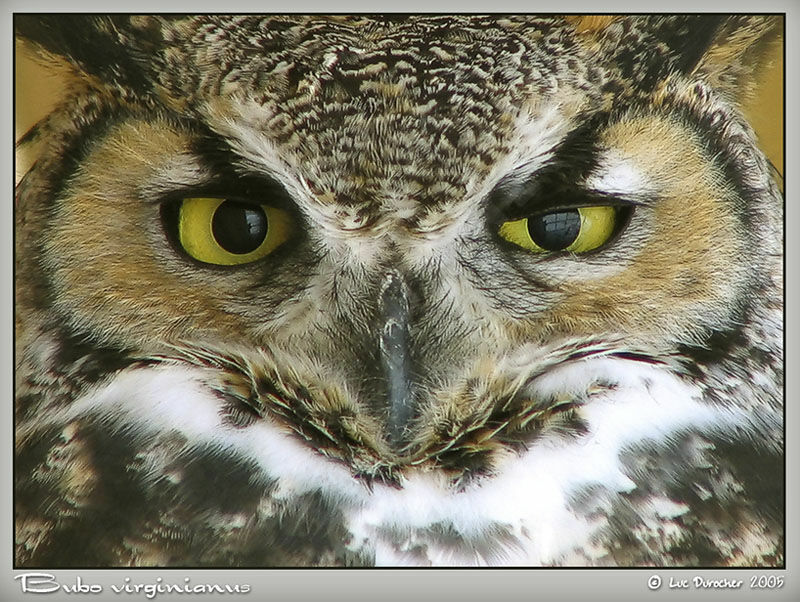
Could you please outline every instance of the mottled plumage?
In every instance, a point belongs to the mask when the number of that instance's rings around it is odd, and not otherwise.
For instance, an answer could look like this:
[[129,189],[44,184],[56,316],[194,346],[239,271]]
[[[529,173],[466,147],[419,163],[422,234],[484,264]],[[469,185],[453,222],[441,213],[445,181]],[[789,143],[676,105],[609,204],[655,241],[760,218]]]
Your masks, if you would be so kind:
[[23,141],[36,160],[18,186],[16,214],[16,566],[551,565],[783,565],[783,349],[782,196],[741,110],[769,45],[780,41],[782,21],[770,16],[201,16],[16,16],[16,33],[68,76],[63,100]]

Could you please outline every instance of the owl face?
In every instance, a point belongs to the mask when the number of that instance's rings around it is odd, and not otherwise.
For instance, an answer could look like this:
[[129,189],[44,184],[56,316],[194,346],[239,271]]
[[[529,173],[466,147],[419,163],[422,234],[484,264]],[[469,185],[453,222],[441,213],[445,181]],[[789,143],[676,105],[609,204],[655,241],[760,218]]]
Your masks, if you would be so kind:
[[[349,534],[336,544],[388,563],[410,557],[447,563],[466,558],[509,559],[507,539],[523,547],[522,562],[563,562],[568,551],[542,548],[543,532],[575,519],[578,494],[599,486],[606,501],[642,485],[621,458],[642,441],[742,428],[773,434],[780,429],[780,198],[731,94],[748,76],[721,62],[717,47],[743,53],[776,26],[768,19],[614,18],[602,21],[548,18],[412,17],[396,22],[374,17],[247,17],[77,19],[93,33],[83,50],[52,34],[53,22],[20,20],[21,31],[74,64],[74,95],[41,126],[41,158],[21,185],[17,214],[19,446],[23,453],[35,441],[88,441],[81,429],[124,433],[150,462],[137,486],[147,492],[202,441],[217,451],[200,453],[255,468],[248,479],[261,504],[315,491],[324,497]],[[605,467],[569,468],[588,440],[598,445]],[[570,498],[544,522],[534,499]],[[181,556],[129,552],[133,562],[168,564]],[[125,49],[125,56],[89,60],[93,44]],[[456,546],[437,545],[435,524],[455,532]],[[102,462],[90,453],[82,472],[100,476]],[[534,508],[526,511],[498,504],[507,494]],[[405,517],[374,519],[376,508],[394,509]],[[302,480],[286,463],[314,465]],[[700,30],[700,49],[683,43]],[[759,370],[767,384],[747,382]],[[412,498],[421,511],[402,510]]]

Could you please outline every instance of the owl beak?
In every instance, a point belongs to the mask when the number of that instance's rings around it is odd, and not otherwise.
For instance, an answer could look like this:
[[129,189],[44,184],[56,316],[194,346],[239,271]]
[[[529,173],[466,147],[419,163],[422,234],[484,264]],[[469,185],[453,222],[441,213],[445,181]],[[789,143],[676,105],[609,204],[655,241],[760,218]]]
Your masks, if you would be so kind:
[[379,350],[381,368],[385,381],[388,410],[387,435],[390,445],[396,449],[403,445],[409,422],[413,415],[414,407],[412,384],[410,373],[411,362],[409,352],[409,300],[408,287],[402,275],[396,270],[389,270],[384,277],[380,294],[380,317]]

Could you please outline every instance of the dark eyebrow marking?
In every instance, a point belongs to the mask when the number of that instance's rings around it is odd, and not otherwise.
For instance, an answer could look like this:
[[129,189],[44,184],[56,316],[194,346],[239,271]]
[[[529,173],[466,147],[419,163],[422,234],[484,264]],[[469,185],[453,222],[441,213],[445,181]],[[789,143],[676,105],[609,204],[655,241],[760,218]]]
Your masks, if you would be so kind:
[[554,208],[598,204],[611,196],[580,188],[579,184],[596,168],[599,150],[597,140],[601,127],[608,119],[608,113],[599,113],[592,116],[570,132],[552,151],[552,155],[541,168],[523,178],[514,173],[508,174],[497,183],[484,199],[489,222],[498,222]]

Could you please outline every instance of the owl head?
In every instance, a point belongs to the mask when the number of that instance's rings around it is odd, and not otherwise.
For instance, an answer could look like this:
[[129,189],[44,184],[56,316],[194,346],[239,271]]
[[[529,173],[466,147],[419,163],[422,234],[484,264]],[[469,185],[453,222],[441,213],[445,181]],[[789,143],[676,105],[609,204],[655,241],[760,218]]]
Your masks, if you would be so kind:
[[[23,140],[36,160],[19,185],[16,212],[17,406],[18,446],[25,452],[92,415],[93,425],[144,442],[178,430],[185,450],[197,428],[223,453],[243,459],[277,443],[268,438],[231,450],[226,442],[265,427],[357,487],[404,492],[415,479],[434,479],[449,499],[514,480],[535,500],[539,459],[597,441],[616,461],[642,442],[663,442],[700,429],[735,431],[775,456],[782,446],[782,200],[772,172],[740,110],[782,25],[776,17],[726,16],[547,17],[479,16],[16,16],[16,32],[64,75],[64,99]],[[621,490],[562,455],[541,470],[563,473],[569,496],[597,485]],[[465,541],[468,528],[454,519],[450,525]],[[393,522],[380,533],[410,533]],[[274,468],[263,471],[280,484],[283,473]],[[514,515],[490,524],[523,524]],[[643,475],[626,464],[625,479]]]

